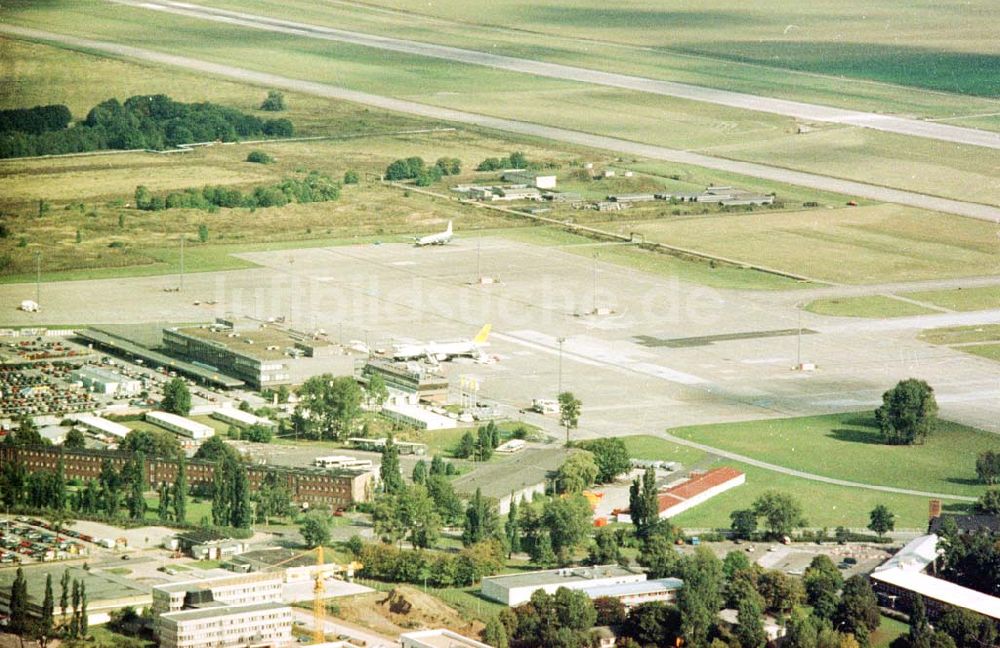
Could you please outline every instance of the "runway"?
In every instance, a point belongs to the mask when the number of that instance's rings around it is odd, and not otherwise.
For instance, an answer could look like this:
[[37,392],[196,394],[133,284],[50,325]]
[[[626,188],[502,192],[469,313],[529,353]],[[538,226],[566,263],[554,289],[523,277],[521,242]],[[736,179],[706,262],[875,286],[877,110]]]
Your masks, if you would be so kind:
[[947,142],[1000,149],[1000,133],[894,116],[838,108],[729,91],[687,84],[512,57],[430,43],[399,39],[227,10],[168,1],[110,0],[114,3],[274,32],[347,43],[408,54],[435,58],[545,77],[617,88],[791,117],[805,121],[833,123]]
[[1000,221],[1000,208],[978,203],[960,201],[761,164],[737,161],[621,139],[526,122],[492,117],[351,90],[327,84],[297,79],[150,50],[11,25],[0,25],[0,34],[18,38],[57,44],[94,52],[177,67],[271,88],[346,101],[417,116],[540,138],[640,157],[702,167],[883,202],[895,203],[994,222]]

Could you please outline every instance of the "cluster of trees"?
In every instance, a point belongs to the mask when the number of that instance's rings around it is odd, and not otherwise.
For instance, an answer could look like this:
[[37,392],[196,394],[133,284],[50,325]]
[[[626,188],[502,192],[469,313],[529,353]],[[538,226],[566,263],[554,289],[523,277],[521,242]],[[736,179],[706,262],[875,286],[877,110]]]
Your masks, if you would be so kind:
[[763,518],[766,537],[778,539],[791,534],[794,529],[806,523],[800,503],[791,495],[773,490],[769,490],[761,494],[754,502],[750,509],[739,510],[731,513],[731,528],[737,538],[750,539],[755,536],[760,518]]
[[31,134],[37,134],[65,129],[69,124],[72,118],[70,110],[67,106],[61,104],[40,106],[24,109],[16,109],[0,110],[0,133],[6,134],[15,131]]
[[[442,526],[459,524],[472,513],[467,513],[447,476],[455,474],[454,466],[438,456],[434,457],[429,467],[422,460],[415,465],[412,476],[413,482],[409,487],[404,483],[399,465],[398,450],[390,436],[383,450],[380,471],[382,490],[376,497],[372,505],[372,517],[376,535],[385,543],[401,543],[406,539],[414,548],[432,548],[439,538]],[[479,534],[474,538],[467,538],[465,544],[469,545],[482,539],[486,534]],[[475,506],[474,502],[469,504],[470,512]]]
[[299,401],[292,415],[292,427],[296,435],[315,440],[331,439],[335,440],[349,436],[354,432],[357,419],[361,413],[361,404],[364,394],[354,377],[335,377],[329,373],[307,379],[298,391]]
[[216,464],[213,474],[212,497],[212,522],[215,526],[248,529],[253,521],[250,486],[246,466],[240,461],[228,456]]
[[501,434],[499,429],[493,421],[489,421],[485,426],[480,426],[474,435],[472,431],[467,431],[461,438],[453,453],[458,458],[472,459],[474,461],[489,461],[495,450],[501,444]]
[[26,579],[22,568],[18,567],[11,588],[8,605],[10,616],[6,630],[13,634],[40,640],[43,646],[52,638],[61,636],[66,639],[78,639],[86,637],[88,630],[88,597],[84,580],[72,578],[68,569],[63,572],[60,582],[60,597],[58,602],[64,623],[58,627],[55,620],[56,601],[54,595],[52,574],[47,574],[45,588],[40,617],[36,620],[28,613],[29,595]]
[[953,518],[944,515],[938,533],[940,538],[939,547],[944,547],[944,553],[940,560],[938,574],[948,580],[993,596],[1000,596],[1000,546],[986,530],[976,533],[960,534]]
[[908,379],[899,382],[896,386],[883,394],[883,405],[875,410],[875,416],[884,443],[892,445],[911,445],[915,443],[922,443],[933,430],[936,424],[938,408],[933,390],[924,380]]
[[587,499],[577,493],[554,497],[538,497],[531,502],[512,503],[505,523],[503,537],[512,549],[527,553],[532,563],[542,567],[548,567],[557,564],[564,565],[570,563],[575,552],[588,542],[593,514]]
[[251,163],[266,164],[271,164],[274,160],[270,155],[263,151],[257,150],[253,150],[246,156],[246,161]]
[[[163,390],[164,396],[161,402],[161,408],[168,412],[183,416],[185,416],[190,412],[191,404],[191,395],[187,385],[183,379],[179,378],[173,378],[165,385]],[[138,200],[138,189],[137,191],[137,202]]]
[[270,90],[261,105],[259,110],[271,112],[280,112],[285,110],[286,106],[284,96],[282,92],[274,90]]
[[440,158],[433,165],[429,165],[420,157],[414,157],[395,160],[385,169],[385,179],[390,181],[409,180],[414,180],[417,186],[428,186],[445,176],[461,174],[461,161],[457,158]]
[[976,504],[976,510],[980,513],[986,515],[1000,515],[1000,488],[989,489],[982,494]]
[[[0,158],[84,152],[109,149],[161,149],[194,142],[231,141],[249,137],[290,137],[294,132],[294,127],[288,119],[263,120],[234,109],[206,102],[188,104],[174,101],[165,95],[129,97],[123,104],[114,98],[106,100],[90,110],[85,120],[70,128],[64,127],[70,123],[61,107],[41,107],[46,120],[27,117],[15,117],[10,123],[30,127],[35,131],[16,128],[0,134]],[[64,123],[62,128],[39,131],[42,126]]]
[[494,171],[510,169],[524,169],[539,168],[540,165],[530,162],[522,152],[513,152],[509,156],[502,158],[496,158],[494,157],[483,159],[476,168],[477,171]]
[[220,208],[246,208],[251,209],[283,206],[293,202],[301,203],[324,202],[338,200],[341,187],[328,176],[317,171],[311,171],[303,178],[286,178],[276,185],[262,185],[245,194],[238,189],[220,186],[207,186],[201,189],[191,188],[165,195],[154,195],[143,184],[136,188],[134,197],[136,207],[141,210],[152,211],[180,208],[214,211]]
[[419,549],[404,551],[394,545],[378,543],[366,543],[356,536],[348,544],[358,561],[364,565],[362,576],[384,581],[408,583],[438,587],[464,587],[474,584],[486,576],[497,573],[502,567],[506,556],[500,543],[495,540],[487,540],[468,546],[455,553],[432,553]]
[[483,641],[494,647],[513,646],[520,648],[547,648],[551,647],[568,648],[592,646],[591,629],[598,620],[598,614],[593,601],[583,592],[560,588],[552,596],[541,590],[534,593],[529,602],[515,608],[503,610],[500,614],[489,622],[483,632]]
[[996,452],[989,450],[978,454],[976,464],[976,470],[980,481],[988,485],[992,485],[1000,483],[1000,452]]

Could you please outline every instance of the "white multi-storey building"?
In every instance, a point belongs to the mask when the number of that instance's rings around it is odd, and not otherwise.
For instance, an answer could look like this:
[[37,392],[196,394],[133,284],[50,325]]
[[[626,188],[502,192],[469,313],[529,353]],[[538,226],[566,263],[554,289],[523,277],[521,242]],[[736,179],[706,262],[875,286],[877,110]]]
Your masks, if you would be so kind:
[[292,611],[290,607],[281,603],[269,602],[248,605],[207,607],[164,614],[159,617],[159,640],[161,648],[276,648],[290,645],[293,641],[292,631]]
[[284,579],[282,573],[253,573],[162,585],[153,588],[153,611],[156,616],[180,611],[187,607],[212,601],[232,606],[237,605],[246,605],[269,602],[278,602],[282,600]]

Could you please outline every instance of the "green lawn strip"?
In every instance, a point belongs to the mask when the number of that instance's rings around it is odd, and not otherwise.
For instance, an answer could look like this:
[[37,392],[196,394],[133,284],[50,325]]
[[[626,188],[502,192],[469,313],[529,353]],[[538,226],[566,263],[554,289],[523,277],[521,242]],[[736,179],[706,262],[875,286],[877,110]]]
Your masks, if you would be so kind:
[[817,314],[844,317],[859,317],[874,318],[897,317],[929,314],[938,312],[912,303],[899,300],[883,295],[814,300],[805,306],[805,310]]
[[927,302],[947,309],[959,311],[973,311],[1000,308],[1000,286],[985,286],[979,287],[948,290],[904,293],[903,296],[919,301]]
[[427,588],[426,593],[439,599],[459,612],[463,618],[473,618],[486,623],[490,618],[495,616],[503,609],[508,606],[485,599],[479,595],[480,585],[475,585],[470,587],[460,588]]
[[1000,344],[985,344],[983,345],[975,345],[959,347],[961,351],[996,361],[1000,361]]
[[937,428],[922,445],[892,446],[879,443],[879,433],[870,412],[818,416],[687,427],[670,430],[673,435],[778,465],[820,475],[869,484],[969,496],[979,496],[985,488],[976,482],[975,460],[980,452],[1000,446],[995,435],[948,421],[939,421]]
[[880,626],[871,634],[869,639],[871,648],[888,648],[896,638],[910,631],[908,624],[899,621],[886,616],[880,616]]
[[943,345],[962,344],[980,342],[1000,342],[1000,323],[990,325],[979,325],[956,327],[947,327],[924,330],[919,335],[920,339],[934,345]]
[[225,436],[228,432],[231,425],[208,415],[197,415],[193,416],[188,416],[192,420],[207,425],[213,428],[217,434]]
[[88,633],[90,640],[86,641],[83,645],[102,646],[112,646],[121,645],[134,646],[137,648],[154,648],[158,645],[155,641],[141,637],[126,636],[111,630],[105,625],[88,625]]
[[676,461],[685,466],[692,466],[703,462],[707,456],[705,452],[691,447],[679,445],[651,435],[636,435],[622,437],[631,458],[645,460]]
[[[725,492],[671,519],[673,523],[686,528],[730,528],[730,512],[752,507],[754,500],[767,490],[776,490],[790,494],[801,504],[808,527],[835,529],[838,525],[850,528],[864,528],[868,524],[870,511],[878,504],[884,504],[895,514],[897,528],[922,529],[926,527],[928,502],[925,498],[838,486],[791,476],[738,462],[718,461],[715,466],[730,466],[744,472],[747,479],[746,483]],[[945,504],[947,510],[960,510],[951,505]]]
[[[197,524],[205,517],[211,522],[211,499],[197,501],[189,496],[186,507],[186,512],[187,522]],[[158,512],[159,498],[158,494],[147,494],[145,498],[147,506],[146,519],[149,523],[159,524],[157,512]]]
[[[184,252],[184,268],[187,273],[235,270],[259,267],[255,264],[232,255],[244,253],[263,252],[381,242],[393,240],[395,236],[377,235],[346,238],[314,238],[274,241],[262,243],[206,244],[187,246]],[[151,247],[136,250],[156,260],[150,264],[108,268],[85,268],[41,273],[42,282],[168,275],[180,273],[180,250],[179,246],[175,248]],[[12,274],[0,277],[0,283],[19,283],[34,282],[35,274]]]
[[[748,269],[719,264],[714,269],[708,261],[688,260],[667,254],[643,250],[633,246],[622,245],[618,246],[603,246],[599,248],[599,261],[717,288],[731,289],[783,290],[804,287],[811,285],[780,276]],[[516,241],[546,246],[560,247],[563,251],[592,258],[594,239],[552,227],[534,227],[503,230],[500,235]]]

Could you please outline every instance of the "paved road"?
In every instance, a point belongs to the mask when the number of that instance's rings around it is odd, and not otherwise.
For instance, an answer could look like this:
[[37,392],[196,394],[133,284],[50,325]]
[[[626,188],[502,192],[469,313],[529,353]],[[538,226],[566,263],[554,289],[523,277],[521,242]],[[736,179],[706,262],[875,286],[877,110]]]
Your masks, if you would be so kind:
[[804,479],[852,488],[931,498],[954,500],[969,502],[977,501],[975,497],[919,491],[893,487],[867,484],[832,478],[796,470],[762,461],[677,437],[666,432],[658,435],[671,442],[701,450],[730,460],[737,461],[776,472]]
[[[325,634],[344,635],[354,639],[362,640],[367,648],[399,648],[400,644],[397,640],[382,636],[346,623],[340,620],[334,620],[328,615],[323,623]],[[293,607],[293,619],[311,631],[316,624],[312,613]]]
[[59,44],[95,52],[183,68],[271,88],[302,93],[367,105],[386,110],[535,137],[646,158],[702,167],[884,202],[895,203],[994,222],[1000,221],[1000,208],[977,203],[964,202],[755,163],[736,161],[610,137],[530,123],[486,116],[351,90],[317,82],[307,81],[138,48],[10,25],[0,25],[0,33],[8,36]]
[[711,88],[499,55],[429,43],[392,38],[245,13],[169,1],[111,0],[115,3],[269,31],[347,43],[380,49],[578,82],[624,89],[781,115],[807,121],[834,123],[955,143],[1000,149],[1000,133],[908,118],[904,118],[747,94]]

